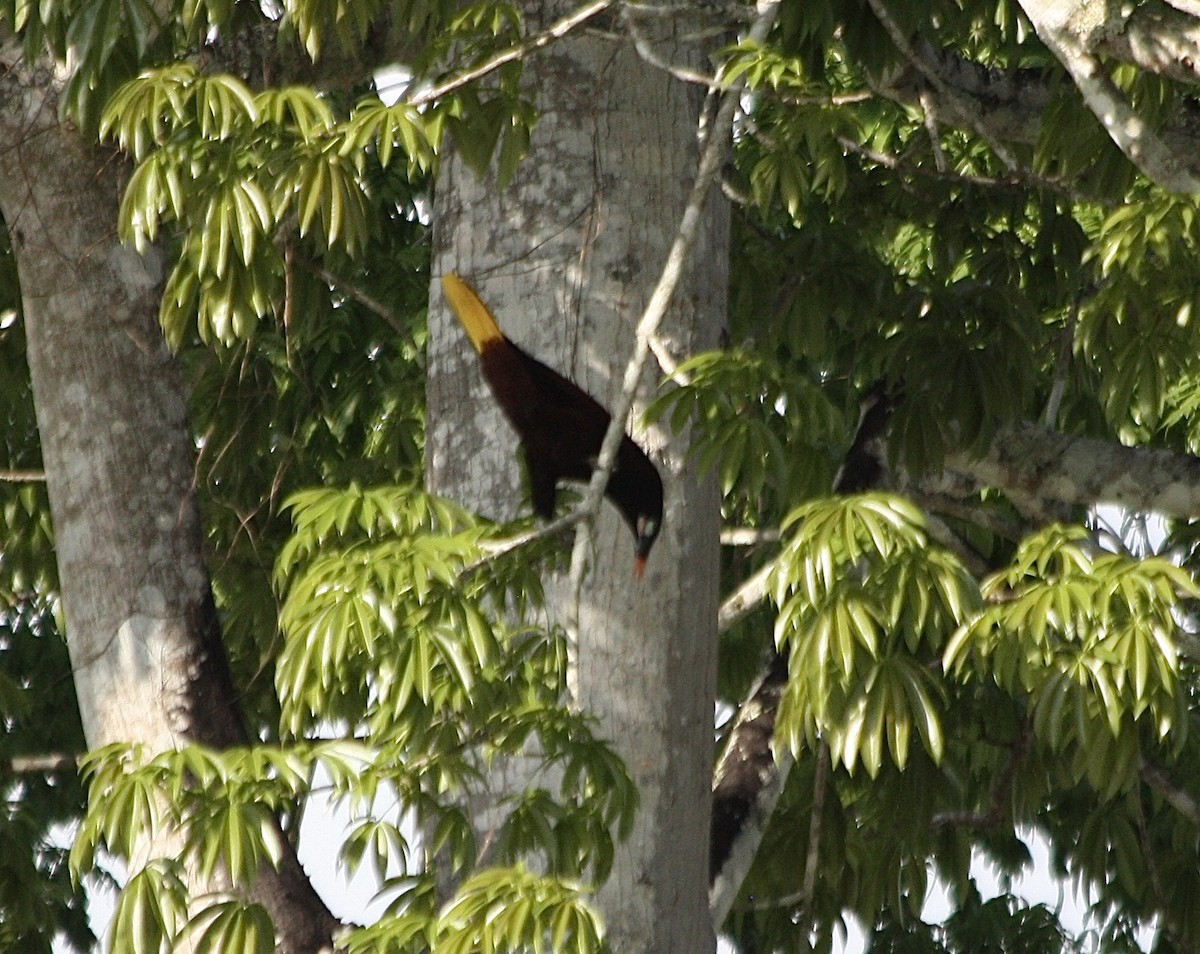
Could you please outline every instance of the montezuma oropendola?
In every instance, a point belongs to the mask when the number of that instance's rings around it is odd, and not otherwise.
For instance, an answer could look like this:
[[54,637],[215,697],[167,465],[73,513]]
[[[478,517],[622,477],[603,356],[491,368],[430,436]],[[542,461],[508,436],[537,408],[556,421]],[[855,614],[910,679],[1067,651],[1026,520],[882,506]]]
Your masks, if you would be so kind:
[[[535,513],[547,520],[554,512],[557,482],[564,479],[586,482],[591,478],[611,415],[580,387],[515,345],[503,334],[490,310],[469,283],[452,273],[442,277],[444,292],[479,356],[483,374],[499,406],[520,438],[526,461]],[[645,453],[626,434],[622,438],[605,494],[615,504],[636,537],[635,574],[640,579],[649,552],[662,527],[663,489],[660,475]]]

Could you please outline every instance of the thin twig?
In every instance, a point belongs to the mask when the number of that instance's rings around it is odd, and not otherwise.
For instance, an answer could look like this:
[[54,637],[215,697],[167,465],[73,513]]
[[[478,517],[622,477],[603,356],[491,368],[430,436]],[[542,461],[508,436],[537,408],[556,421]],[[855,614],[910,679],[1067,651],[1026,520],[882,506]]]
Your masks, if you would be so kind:
[[650,339],[650,348],[665,375],[680,385],[686,385],[690,383],[689,375],[679,373],[679,363],[670,352],[664,340],[660,336],[656,335]]
[[1071,306],[1066,326],[1060,333],[1060,344],[1053,381],[1043,414],[1043,424],[1049,428],[1057,428],[1058,419],[1068,380],[1074,343],[1074,333],[1079,310],[1079,301],[1077,296]]
[[355,300],[384,320],[399,334],[406,339],[412,334],[397,317],[394,311],[355,284],[312,261],[296,257],[295,262],[311,272],[332,287],[336,288]]
[[697,71],[670,63],[659,55],[637,25],[637,17],[628,15],[623,18],[628,31],[633,40],[634,47],[640,58],[653,67],[663,71],[674,78],[683,82],[704,86],[709,89],[718,88],[719,77],[703,74]]
[[482,63],[416,95],[407,101],[408,105],[418,107],[426,105],[475,81],[484,77],[510,62],[521,59],[559,39],[587,21],[615,5],[616,0],[594,0],[594,1],[563,17],[544,30],[522,42],[498,53]]
[[463,568],[460,575],[465,575],[473,572],[490,562],[514,550],[556,535],[580,521],[583,517],[582,511],[577,509],[542,526],[510,537],[481,543],[481,547],[485,552],[483,556]]
[[[615,463],[617,452],[650,349],[650,343],[663,319],[682,275],[684,265],[700,229],[704,205],[724,159],[733,122],[744,82],[737,82],[724,94],[715,118],[708,128],[692,189],[658,282],[637,326],[635,346],[626,368],[621,393],[612,409],[612,416],[581,509],[586,515],[577,528],[569,576],[572,596],[568,616],[568,629],[577,633],[581,595],[591,528]],[[750,39],[760,43],[765,40],[777,15],[780,0],[759,0],[759,14],[750,31]]]

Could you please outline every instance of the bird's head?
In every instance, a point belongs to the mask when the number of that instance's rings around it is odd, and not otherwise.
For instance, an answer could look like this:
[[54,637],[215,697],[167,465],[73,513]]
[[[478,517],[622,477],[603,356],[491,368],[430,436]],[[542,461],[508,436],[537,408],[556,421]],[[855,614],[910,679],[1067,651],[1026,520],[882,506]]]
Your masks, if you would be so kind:
[[662,528],[664,505],[663,485],[658,471],[643,451],[627,435],[619,446],[616,466],[605,493],[619,509],[625,521],[635,536],[636,545],[634,571],[635,577],[639,579],[643,576],[647,557]]
[[651,516],[644,514],[639,514],[635,524],[636,546],[634,570],[635,577],[640,580],[644,573],[647,556],[657,537],[661,528],[661,516]]

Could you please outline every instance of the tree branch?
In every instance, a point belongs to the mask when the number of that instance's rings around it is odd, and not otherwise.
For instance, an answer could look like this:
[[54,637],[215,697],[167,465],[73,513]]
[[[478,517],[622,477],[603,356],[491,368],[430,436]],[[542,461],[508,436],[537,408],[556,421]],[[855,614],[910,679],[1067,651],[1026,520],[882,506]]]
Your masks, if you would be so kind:
[[923,53],[912,45],[892,16],[883,0],[868,0],[869,5],[895,45],[922,77],[945,99],[959,106],[962,118],[988,145],[1004,165],[1011,170],[1019,169],[1019,163],[1008,148],[972,109],[963,107],[957,90],[945,81],[934,65],[927,60]]
[[[1139,796],[1132,799],[1136,814],[1137,827],[1142,850],[1143,861],[1153,892],[1158,909],[1164,911],[1169,909],[1169,893],[1164,884],[1155,860],[1155,852],[1143,801]],[[1194,949],[1180,933],[1173,923],[1171,917],[1162,918],[1162,932],[1180,954],[1193,954]],[[1197,819],[1191,816],[1194,823]]]
[[[1039,511],[1049,506],[1109,504],[1142,511],[1152,511],[1168,517],[1189,518],[1200,516],[1200,458],[1165,450],[1123,446],[1114,441],[1063,434],[1032,422],[1001,426],[986,453],[976,458],[960,452],[949,455],[946,462],[947,477],[964,476],[979,486],[991,486],[1003,490],[1016,506]],[[919,485],[933,491],[943,478],[928,478]]]
[[647,63],[653,67],[664,71],[677,80],[703,86],[709,89],[716,89],[720,80],[715,76],[703,74],[698,71],[671,63],[662,57],[655,49],[638,24],[638,17],[630,15],[632,7],[625,5],[623,21],[639,56]]
[[1104,36],[1120,36],[1124,29],[1115,30],[1107,23],[1082,22],[1078,16],[1079,8],[1068,3],[1045,4],[1038,0],[1022,0],[1021,5],[1042,40],[1068,71],[1088,107],[1102,124],[1115,144],[1144,174],[1166,190],[1187,193],[1200,191],[1200,171],[1196,163],[1196,144],[1193,139],[1190,148],[1174,148],[1139,115],[1105,70],[1096,52],[1086,44],[1093,34],[1102,29]]
[[[712,825],[710,833],[710,906],[715,927],[719,929],[750,868],[795,761],[786,747],[775,748],[773,741],[778,710],[787,684],[789,657],[773,648],[762,674],[746,701],[741,705],[714,774]],[[833,484],[836,490],[849,493],[864,490],[878,483],[884,471],[870,453],[870,446],[880,437],[890,415],[891,401],[881,383],[862,394],[859,420],[853,441]],[[752,575],[721,607],[718,623],[723,632],[765,598],[774,560]],[[805,875],[805,903],[812,899],[814,868]],[[810,832],[810,859],[814,859],[819,843],[819,833]],[[820,745],[816,758],[829,762],[825,744]],[[824,789],[823,770],[819,762],[817,784]]]
[[788,663],[782,654],[773,651],[769,665],[738,710],[714,774],[713,801],[710,841],[710,909],[715,929],[719,930],[729,912],[761,843],[762,837],[786,784],[794,760],[786,748],[775,752],[772,744],[779,705],[786,686]]
[[423,106],[484,77],[510,62],[521,59],[559,39],[604,11],[615,5],[615,0],[594,0],[561,18],[542,31],[524,41],[498,53],[474,67],[456,74],[443,82],[414,96],[407,101],[412,106]]
[[1164,0],[1168,5],[1181,12],[1186,13],[1191,16],[1200,18],[1200,0]]
[[1200,80],[1200,24],[1196,19],[1200,14],[1194,10],[1190,15],[1177,11],[1153,8],[1149,5],[1137,5],[1134,9],[1124,33],[1110,39],[1100,47],[1103,52],[1118,59],[1133,63],[1145,70],[1183,82],[1194,83]]
[[776,560],[771,560],[745,580],[741,584],[719,607],[717,629],[719,635],[725,632],[755,609],[767,597],[771,574],[775,570]]
[[78,771],[78,755],[66,753],[49,753],[47,754],[15,756],[8,761],[8,771],[13,775],[50,775],[68,773],[74,773]]
[[1144,760],[1141,773],[1143,780],[1162,796],[1173,808],[1196,825],[1200,825],[1200,803],[1189,793],[1172,783],[1156,765]]
[[812,901],[815,893],[817,869],[820,850],[825,798],[828,786],[828,777],[830,769],[830,754],[828,745],[823,738],[818,745],[815,756],[816,762],[813,785],[813,802],[810,814],[808,840],[804,876],[802,884],[802,902],[805,915],[812,921]]
[[753,546],[763,543],[777,543],[780,539],[780,531],[776,528],[732,527],[721,531],[720,541],[723,546]]
[[[658,283],[645,308],[637,327],[634,350],[626,366],[621,393],[611,409],[611,418],[592,477],[580,508],[586,515],[577,528],[569,575],[571,594],[568,616],[568,631],[577,632],[580,602],[591,528],[616,461],[616,455],[651,346],[680,280],[684,265],[699,231],[704,207],[728,149],[733,120],[745,80],[740,78],[722,97],[716,116],[708,128],[694,182],[672,245],[663,266]],[[780,0],[758,0],[758,16],[750,30],[750,40],[764,42],[777,16]]]

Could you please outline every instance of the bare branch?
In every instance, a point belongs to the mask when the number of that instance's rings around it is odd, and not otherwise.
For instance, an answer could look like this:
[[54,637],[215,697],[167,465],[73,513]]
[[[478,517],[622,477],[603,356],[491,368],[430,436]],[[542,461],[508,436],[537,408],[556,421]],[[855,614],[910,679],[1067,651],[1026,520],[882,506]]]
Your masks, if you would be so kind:
[[775,751],[772,745],[778,708],[787,680],[787,659],[773,652],[770,664],[739,709],[714,773],[713,806],[710,840],[710,906],[714,927],[719,929],[728,913],[758,850],[766,827],[783,791],[794,760],[786,747]]
[[922,109],[923,121],[929,139],[935,162],[935,167],[938,173],[945,174],[948,169],[947,161],[941,145],[934,97],[927,91],[922,91],[919,97]]
[[802,884],[802,901],[805,914],[811,918],[812,914],[812,901],[815,892],[817,868],[823,825],[824,804],[828,785],[828,777],[830,766],[830,756],[828,744],[822,739],[818,746],[816,754],[816,766],[813,785],[813,802],[810,814],[808,841],[804,876]]
[[772,560],[766,564],[745,580],[741,584],[721,605],[718,612],[717,634],[723,633],[752,612],[768,595],[771,572],[775,569],[776,561]]
[[780,541],[780,533],[778,528],[734,527],[722,531],[720,541],[723,546],[751,546],[763,543],[772,543]]
[[[1159,911],[1169,910],[1168,892],[1164,884],[1155,860],[1155,852],[1143,801],[1140,797],[1131,798],[1136,814],[1137,826],[1143,861]],[[1194,949],[1171,922],[1172,918],[1163,918],[1162,931],[1174,947],[1183,954],[1193,954]]]
[[1079,301],[1077,297],[1072,303],[1066,325],[1059,333],[1059,349],[1052,386],[1042,416],[1042,423],[1049,428],[1056,428],[1069,376],[1079,308]]
[[[869,5],[895,45],[912,65],[934,88],[942,97],[956,103],[961,99],[957,90],[945,81],[938,70],[909,41],[882,0],[868,0]],[[975,131],[989,146],[1002,163],[1012,171],[1021,167],[1012,153],[971,109],[963,109],[963,116]]]
[[926,493],[917,488],[905,488],[906,493],[924,510],[959,519],[983,527],[994,535],[1015,543],[1021,541],[1031,530],[1030,525],[1023,521],[1012,519],[981,503],[977,498],[973,501],[965,501],[961,497]]
[[1105,70],[1096,52],[1087,46],[1087,38],[1100,26],[1075,22],[1076,9],[1070,4],[1048,4],[1022,0],[1022,8],[1033,24],[1040,38],[1069,72],[1085,103],[1103,125],[1112,140],[1131,162],[1161,187],[1172,191],[1188,193],[1200,191],[1200,173],[1195,167],[1196,148],[1193,140],[1190,150],[1174,148],[1139,115]]
[[931,538],[954,554],[970,573],[977,577],[985,576],[992,569],[979,553],[937,515],[932,513],[926,513],[926,528]]
[[1191,794],[1177,786],[1167,778],[1159,768],[1148,761],[1143,761],[1141,772],[1142,779],[1162,796],[1169,804],[1194,824],[1200,825],[1200,803]]
[[616,4],[616,0],[593,0],[521,43],[499,52],[476,66],[455,75],[437,85],[417,94],[408,100],[409,105],[421,107],[432,102],[486,76],[510,62],[521,59],[559,39]]
[[650,340],[650,348],[665,375],[680,385],[687,385],[690,381],[690,376],[679,373],[679,363],[670,352],[666,343],[657,333]]
[[1165,9],[1153,4],[1133,4],[1120,30],[1108,30],[1096,38],[1096,51],[1110,57],[1133,64],[1144,70],[1183,82],[1194,83],[1200,80],[1200,3],[1188,2],[1194,9],[1185,12],[1180,6],[1181,0],[1173,5],[1181,8],[1176,10]]
[[1118,204],[1111,197],[1088,194],[1071,183],[1041,176],[1026,168],[1014,169],[1010,175],[1002,177],[982,176],[954,170],[932,168],[924,164],[905,161],[899,157],[877,151],[845,137],[838,137],[838,142],[843,148],[885,168],[930,179],[950,181],[987,188],[1015,189],[1041,188],[1077,201],[1093,202],[1108,206]]
[[507,538],[481,542],[480,546],[485,551],[485,555],[462,569],[459,575],[468,575],[501,556],[531,544],[557,535],[580,521],[583,517],[582,510],[576,509],[569,513],[535,529]]
[[[1017,506],[1035,511],[1051,506],[1108,504],[1180,518],[1200,517],[1200,458],[1165,450],[1123,446],[1114,441],[1063,434],[1033,423],[1018,423],[1001,427],[984,455],[975,458],[961,452],[950,455],[946,462],[947,475],[966,476],[978,485],[1001,488]],[[922,486],[932,489],[939,479],[922,480]]]
[[662,70],[674,78],[684,82],[703,86],[709,89],[716,89],[719,81],[716,76],[704,74],[692,69],[668,62],[655,49],[638,24],[638,18],[627,14],[632,9],[626,6],[626,14],[623,20],[640,58],[653,67]]
[[[758,683],[739,710],[714,776],[712,829],[710,839],[711,868],[710,901],[715,926],[719,928],[748,873],[795,760],[786,746],[772,746],[778,709],[786,687],[790,658],[774,648]],[[881,384],[861,395],[859,421],[854,440],[833,485],[841,492],[864,490],[880,477],[881,470],[867,460],[870,445],[877,440],[889,416],[891,403]],[[764,598],[774,564],[770,562],[744,583],[721,607],[721,625],[727,628],[747,613]],[[810,865],[814,865],[820,838],[810,830]],[[806,904],[811,898],[815,868],[806,872]],[[816,757],[827,764],[828,751],[822,742]],[[824,770],[819,762],[817,785],[824,790]]]
[[22,483],[23,482],[45,482],[46,478],[45,472],[40,470],[26,469],[2,469],[0,472],[0,482]]
[[75,773],[78,769],[78,755],[66,753],[46,753],[48,754],[14,756],[8,764],[8,771],[14,775],[47,775],[69,773]]
[[1164,0],[1167,4],[1179,11],[1194,17],[1200,18],[1200,0]]

